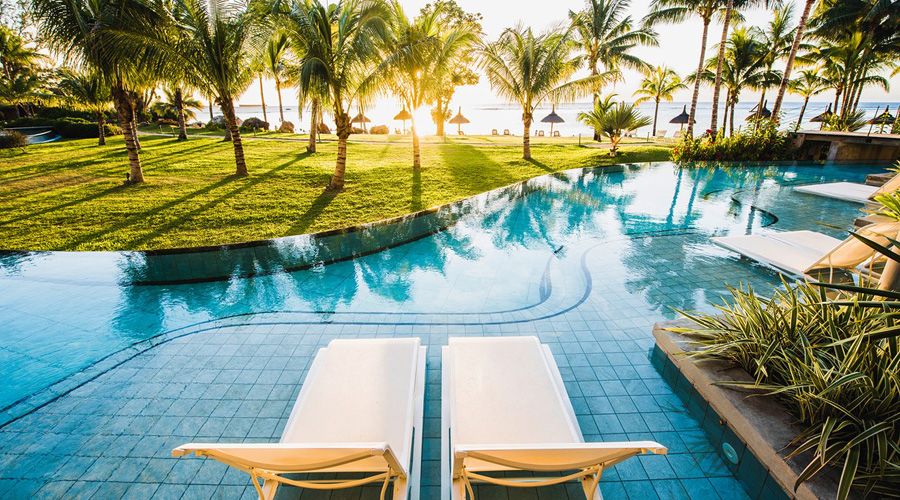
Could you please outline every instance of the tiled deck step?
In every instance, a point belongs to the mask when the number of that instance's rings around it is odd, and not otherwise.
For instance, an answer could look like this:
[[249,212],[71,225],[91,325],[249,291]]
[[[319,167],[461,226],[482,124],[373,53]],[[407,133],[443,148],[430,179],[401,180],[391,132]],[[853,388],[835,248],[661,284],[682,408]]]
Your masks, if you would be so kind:
[[872,174],[868,175],[865,182],[867,185],[876,186],[881,186],[887,182],[891,178],[895,175],[895,172],[885,172],[887,173]]
[[856,218],[854,222],[854,226],[858,228],[864,227],[870,224],[882,222],[889,222],[893,219],[880,215],[874,214],[863,216]]

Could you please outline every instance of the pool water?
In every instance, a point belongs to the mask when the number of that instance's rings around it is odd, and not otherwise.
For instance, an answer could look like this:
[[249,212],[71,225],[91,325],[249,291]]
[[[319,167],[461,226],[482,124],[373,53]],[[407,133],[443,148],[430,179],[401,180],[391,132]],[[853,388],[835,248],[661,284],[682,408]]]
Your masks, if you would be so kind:
[[[746,495],[676,396],[649,362],[652,323],[677,317],[675,309],[711,311],[730,285],[749,284],[762,291],[781,284],[777,273],[709,244],[713,235],[811,229],[843,238],[859,211],[859,205],[794,193],[791,185],[838,180],[862,182],[867,174],[885,170],[877,165],[813,165],[700,168],[683,169],[664,163],[566,171],[501,189],[430,212],[346,231],[190,252],[21,252],[0,254],[0,456],[0,496],[23,497],[39,491],[49,496],[235,496],[254,494],[246,478],[209,461],[168,459],[171,446],[194,440],[276,440],[315,350],[337,337],[419,336],[429,348],[423,495],[432,499],[438,484],[439,348],[453,335],[537,335],[553,349],[587,440],[654,439],[671,448],[669,457],[643,457],[616,466],[604,476],[603,492],[606,498]],[[51,444],[41,437],[58,436]]]

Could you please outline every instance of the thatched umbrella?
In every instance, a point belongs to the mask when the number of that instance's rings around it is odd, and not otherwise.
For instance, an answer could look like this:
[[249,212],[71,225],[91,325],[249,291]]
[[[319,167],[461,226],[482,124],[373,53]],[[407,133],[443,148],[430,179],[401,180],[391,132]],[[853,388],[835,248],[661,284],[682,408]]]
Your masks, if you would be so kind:
[[751,114],[748,118],[748,120],[756,120],[764,118],[771,118],[771,111],[767,107],[767,99],[763,104],[761,111],[758,104],[751,110]]
[[682,113],[673,118],[669,123],[672,124],[680,124],[682,130],[683,129],[683,125],[688,123],[690,119],[689,115],[686,111],[686,104],[683,109]]
[[564,119],[558,115],[555,111],[555,104],[552,109],[551,113],[544,117],[541,121],[543,123],[551,123],[550,136],[553,137],[554,125],[558,123],[564,123]]
[[452,124],[457,124],[458,128],[458,135],[462,134],[461,133],[461,125],[470,123],[470,120],[469,120],[461,114],[461,108],[459,106],[458,113],[448,122]]
[[824,123],[828,121],[833,115],[831,109],[833,105],[829,104],[826,111],[810,119],[810,122],[816,122],[820,123],[820,129],[823,127]]
[[372,121],[367,117],[360,111],[351,121],[351,123],[362,123],[363,125],[363,130],[367,132],[366,125],[366,123],[370,123]]
[[392,119],[397,120],[401,120],[403,124],[403,133],[406,134],[405,122],[411,119],[412,115],[407,111],[405,107]]
[[879,130],[879,134],[883,133],[884,127],[886,125],[893,125],[895,118],[889,113],[889,106],[886,106],[884,113],[878,114],[876,108],[876,116],[867,122],[870,124],[870,133],[872,128],[876,123],[880,126]]

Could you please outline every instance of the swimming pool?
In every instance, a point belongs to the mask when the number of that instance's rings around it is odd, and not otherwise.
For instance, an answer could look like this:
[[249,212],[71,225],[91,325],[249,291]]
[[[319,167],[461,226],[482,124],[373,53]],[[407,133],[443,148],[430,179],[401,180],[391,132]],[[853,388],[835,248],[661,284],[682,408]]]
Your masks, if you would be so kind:
[[[71,497],[78,488],[164,495],[184,485],[197,495],[223,488],[243,492],[249,482],[212,464],[168,459],[167,448],[196,438],[271,439],[279,433],[314,350],[336,337],[419,336],[430,347],[426,412],[435,432],[440,400],[438,347],[451,335],[537,335],[553,348],[587,440],[619,440],[649,435],[671,448],[672,455],[629,461],[606,474],[602,488],[607,498],[741,490],[689,417],[648,360],[653,322],[676,317],[672,308],[710,310],[730,284],[749,283],[761,291],[779,284],[779,276],[709,244],[710,235],[810,228],[842,238],[859,212],[858,205],[794,193],[790,185],[828,180],[862,181],[867,173],[884,170],[880,166],[812,165],[680,169],[664,163],[566,171],[498,190],[433,211],[352,230],[189,252],[21,252],[0,254],[0,428],[0,492],[20,496],[52,485]],[[426,435],[425,493],[437,486],[437,435]],[[52,446],[37,438],[56,433],[61,439]],[[127,462],[135,474],[110,474]]]

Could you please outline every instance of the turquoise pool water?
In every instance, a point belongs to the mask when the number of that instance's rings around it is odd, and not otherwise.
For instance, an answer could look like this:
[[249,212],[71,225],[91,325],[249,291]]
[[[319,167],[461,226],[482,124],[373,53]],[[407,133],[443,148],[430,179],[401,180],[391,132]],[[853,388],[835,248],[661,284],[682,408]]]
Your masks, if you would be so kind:
[[[18,496],[53,486],[70,497],[77,487],[99,492],[172,493],[164,480],[184,463],[166,459],[166,445],[198,437],[253,439],[276,437],[314,349],[337,337],[419,335],[430,347],[428,408],[432,420],[439,414],[439,348],[449,335],[537,335],[554,349],[587,438],[598,440],[662,433],[657,439],[675,450],[662,467],[652,458],[617,467],[604,483],[605,495],[667,496],[667,492],[741,491],[728,468],[704,465],[684,436],[695,430],[669,389],[649,363],[652,323],[676,317],[673,308],[710,310],[730,285],[749,283],[761,291],[779,285],[777,274],[709,244],[710,235],[810,228],[842,238],[859,212],[859,205],[794,193],[791,185],[834,180],[860,181],[883,166],[815,165],[680,169],[664,163],[571,171],[549,175],[403,220],[325,235],[290,237],[264,243],[186,252],[25,252],[0,254],[0,430],[0,492]],[[110,452],[88,446],[103,441],[130,442],[122,456],[133,460],[134,479],[120,480],[93,470]],[[195,470],[182,483],[196,492],[247,486],[223,470],[207,477]],[[264,421],[233,432],[249,402],[270,401]],[[437,485],[435,436],[427,436],[424,493]],[[81,436],[69,447],[47,449],[32,441],[41,433]],[[234,410],[210,427],[217,403],[231,400]],[[46,475],[22,472],[29,460],[40,460]],[[155,460],[164,460],[162,477],[144,474]],[[701,454],[715,454],[698,433],[693,438]],[[188,407],[176,422],[167,420],[178,403]],[[127,430],[136,425],[154,429],[149,435]],[[139,454],[135,443],[155,437]]]

